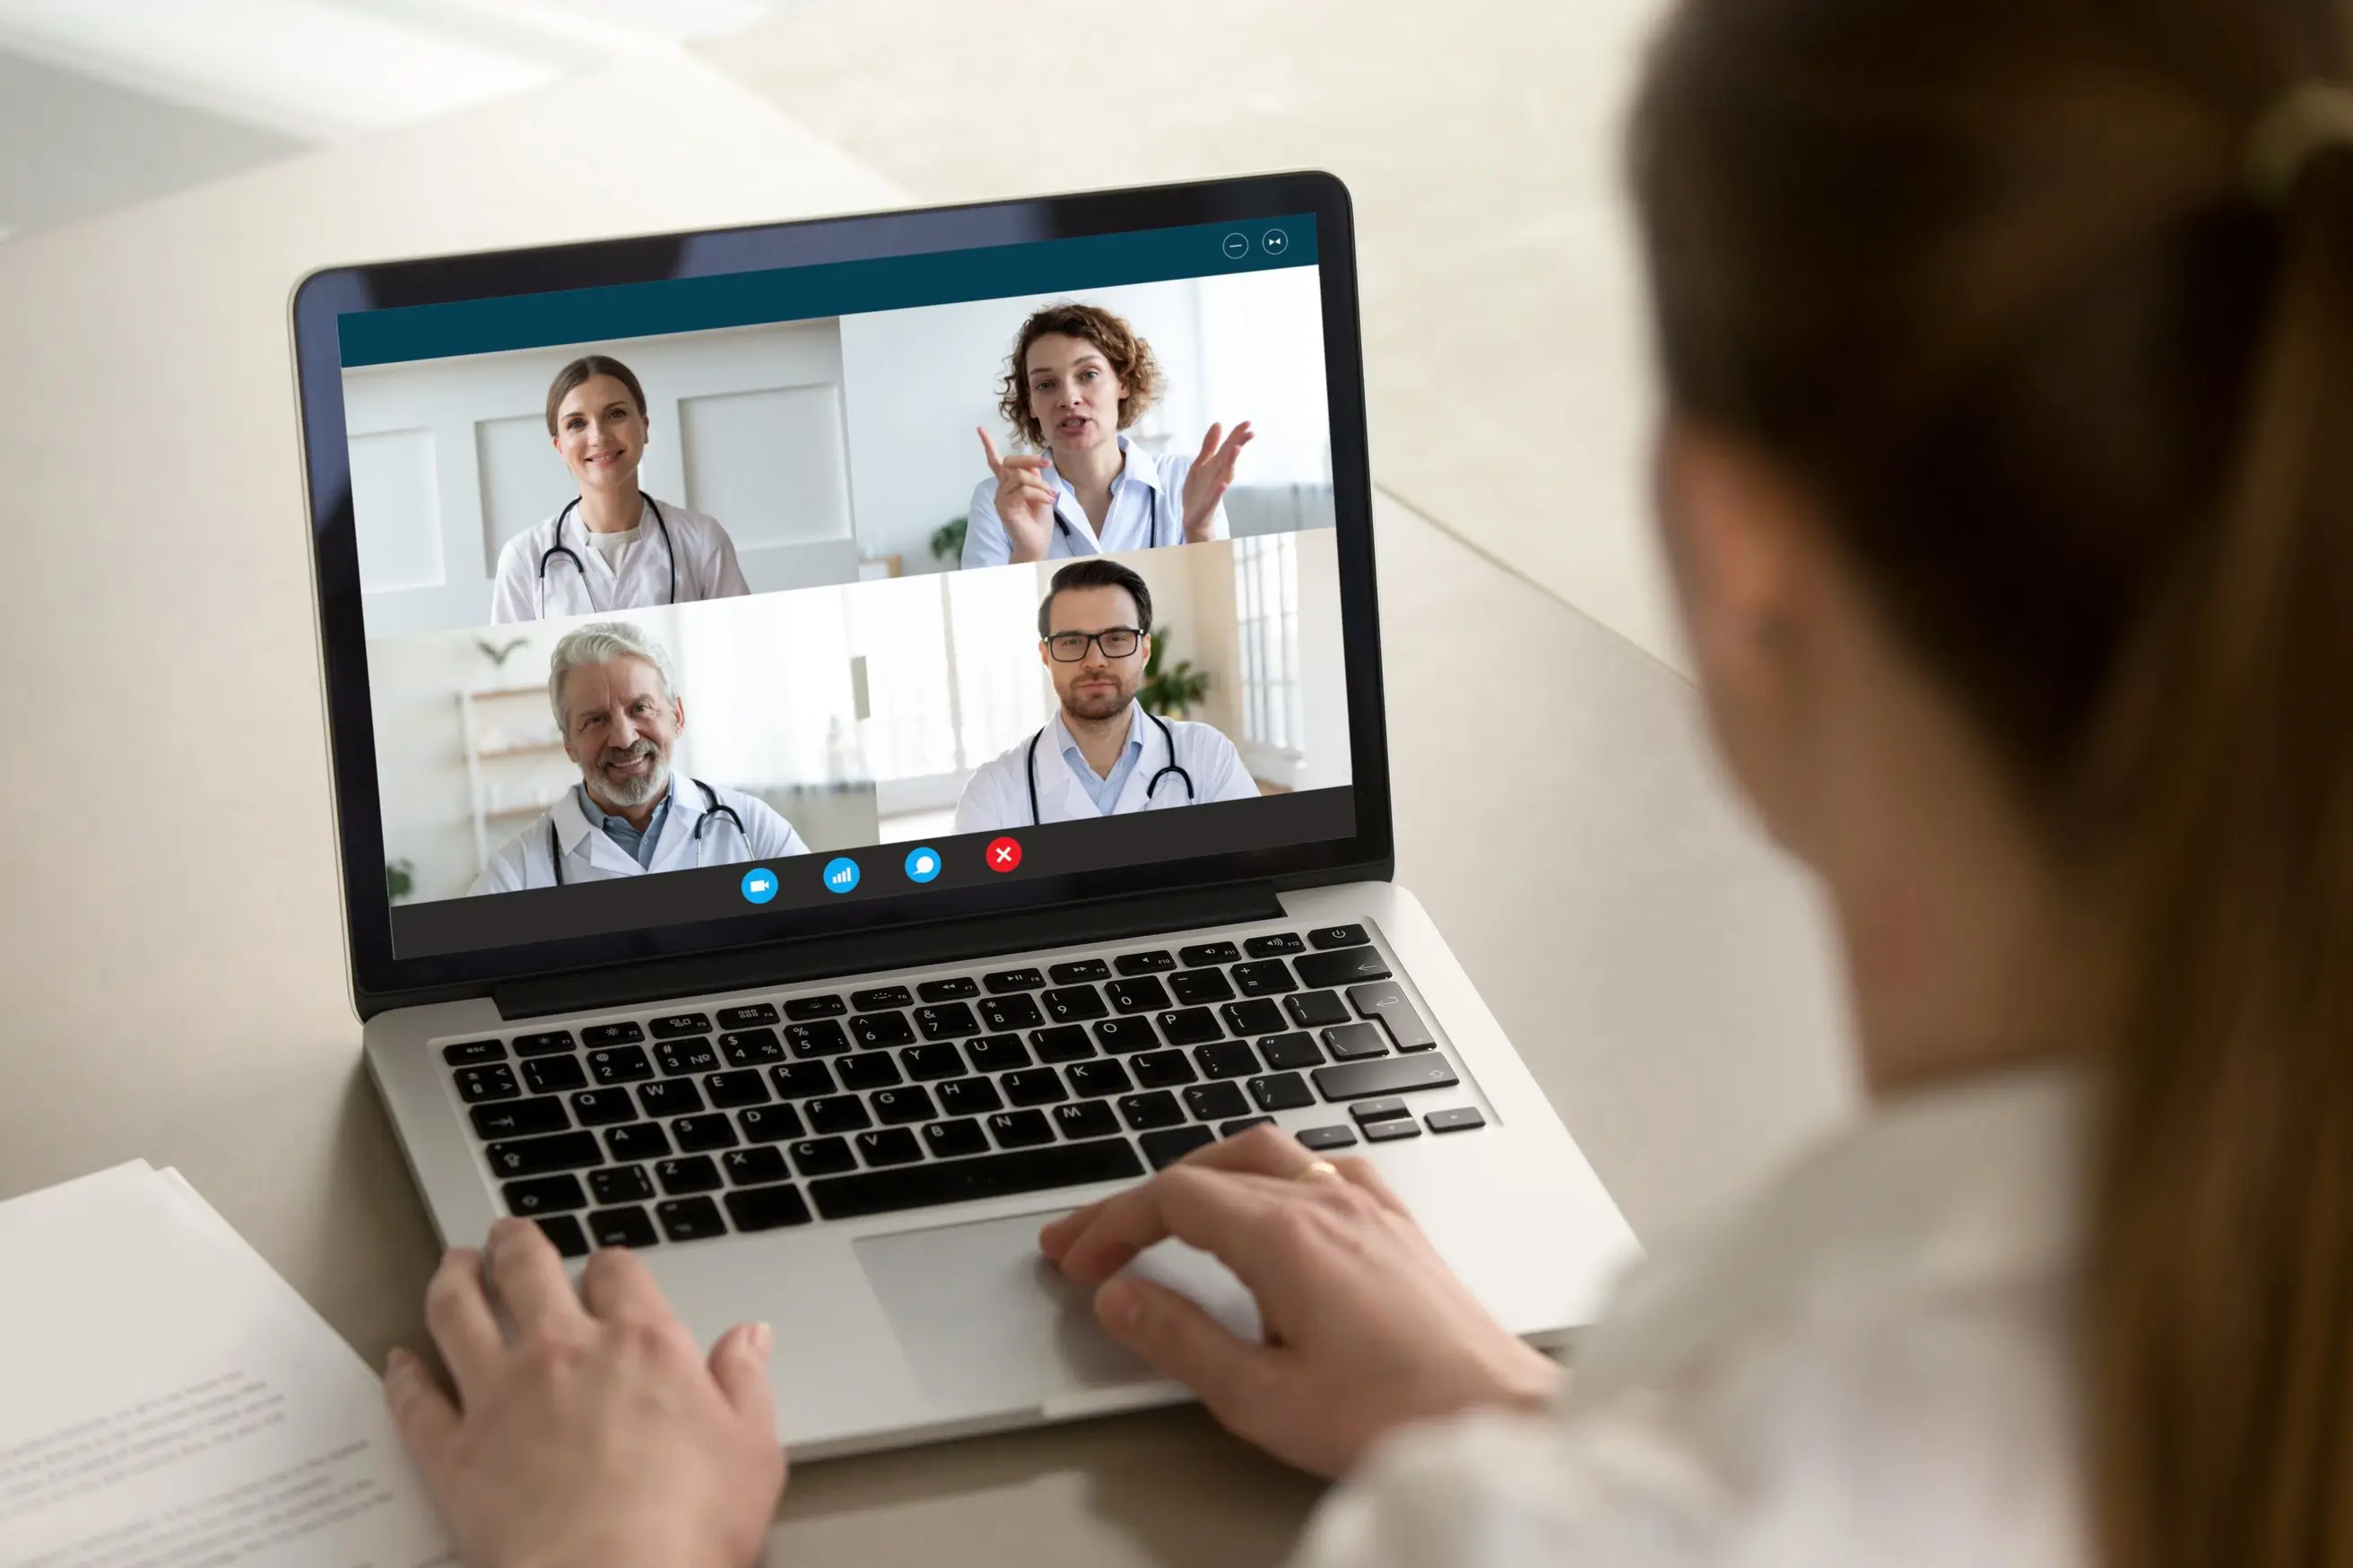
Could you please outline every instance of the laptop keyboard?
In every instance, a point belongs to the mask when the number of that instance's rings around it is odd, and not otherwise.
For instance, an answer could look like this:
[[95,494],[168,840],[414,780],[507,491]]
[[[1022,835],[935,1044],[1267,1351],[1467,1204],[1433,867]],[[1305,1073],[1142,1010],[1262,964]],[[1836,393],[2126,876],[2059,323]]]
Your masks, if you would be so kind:
[[1458,1075],[1362,925],[1345,924],[980,973],[448,1044],[440,1048],[508,1211],[534,1218],[567,1258],[603,1245],[643,1247],[1141,1176],[1210,1142],[1284,1113],[1327,1104],[1347,1115],[1296,1134],[1309,1149],[1330,1150],[1482,1127],[1478,1108],[1418,1098],[1459,1087]]

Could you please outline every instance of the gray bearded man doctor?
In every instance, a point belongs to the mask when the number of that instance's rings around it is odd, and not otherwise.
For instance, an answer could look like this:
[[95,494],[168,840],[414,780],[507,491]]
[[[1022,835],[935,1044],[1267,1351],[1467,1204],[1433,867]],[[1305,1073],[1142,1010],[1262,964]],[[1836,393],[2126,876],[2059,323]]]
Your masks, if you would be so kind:
[[581,771],[581,781],[496,854],[470,893],[503,892],[801,855],[807,848],[790,825],[768,805],[752,795],[674,773],[672,750],[685,725],[685,712],[666,653],[632,625],[613,621],[588,624],[562,638],[552,656],[548,691],[566,753]]
[[1258,798],[1261,793],[1229,739],[1212,726],[1148,714],[1136,700],[1151,654],[1152,599],[1145,582],[1129,567],[1100,556],[1079,559],[1057,573],[1039,611],[1040,653],[1055,686],[1060,710],[1045,727],[976,771],[963,791],[955,816],[955,832],[986,832],[1221,801]]

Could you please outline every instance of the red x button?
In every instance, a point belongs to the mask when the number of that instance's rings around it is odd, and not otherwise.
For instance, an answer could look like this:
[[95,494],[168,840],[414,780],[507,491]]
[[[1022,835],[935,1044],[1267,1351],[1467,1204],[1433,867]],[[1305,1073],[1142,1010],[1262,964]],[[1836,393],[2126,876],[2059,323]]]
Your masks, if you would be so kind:
[[1018,841],[1008,836],[993,840],[987,847],[985,858],[988,868],[995,872],[1008,872],[1018,868],[1022,858],[1022,850]]

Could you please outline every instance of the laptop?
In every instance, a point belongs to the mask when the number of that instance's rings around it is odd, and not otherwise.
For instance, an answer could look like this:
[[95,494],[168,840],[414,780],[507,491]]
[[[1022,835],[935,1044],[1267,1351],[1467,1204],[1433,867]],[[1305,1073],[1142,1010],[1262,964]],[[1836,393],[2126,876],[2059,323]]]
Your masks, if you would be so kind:
[[[370,1071],[439,1237],[467,1245],[503,1214],[533,1217],[575,1269],[596,1246],[634,1247],[704,1342],[740,1320],[774,1323],[779,1436],[803,1456],[846,1452],[1170,1403],[1185,1394],[1099,1334],[1086,1300],[1038,1258],[1039,1225],[1260,1122],[1376,1163],[1482,1300],[1514,1332],[1555,1347],[1588,1321],[1636,1245],[1624,1221],[1427,914],[1396,881],[1351,204],[1337,179],[1298,174],[330,268],[304,279],[290,303],[353,994]],[[1254,1332],[1249,1295],[1211,1258],[1168,1243],[1135,1264]]]

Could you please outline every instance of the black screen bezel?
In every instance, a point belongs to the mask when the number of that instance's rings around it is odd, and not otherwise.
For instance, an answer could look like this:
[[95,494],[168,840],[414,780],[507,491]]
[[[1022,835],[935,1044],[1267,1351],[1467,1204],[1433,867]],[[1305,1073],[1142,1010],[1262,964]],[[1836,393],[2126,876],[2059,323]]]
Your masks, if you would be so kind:
[[[310,274],[295,287],[290,304],[346,929],[355,1005],[364,1018],[387,1007],[487,994],[500,984],[923,921],[948,921],[1174,889],[1260,882],[1283,887],[1388,878],[1393,866],[1393,831],[1374,569],[1373,525],[1351,200],[1344,184],[1328,173],[1303,173],[334,268]],[[969,893],[909,895],[847,909],[758,913],[590,938],[512,945],[458,955],[401,960],[393,952],[345,426],[336,318],[343,312],[1293,215],[1314,216],[1325,353],[1356,830],[1352,838],[1194,858],[1082,876],[1023,879]]]

